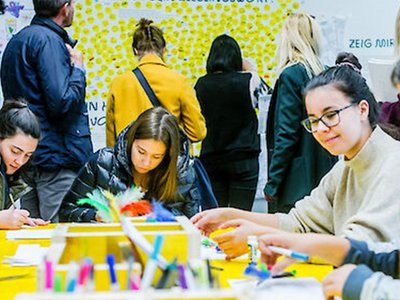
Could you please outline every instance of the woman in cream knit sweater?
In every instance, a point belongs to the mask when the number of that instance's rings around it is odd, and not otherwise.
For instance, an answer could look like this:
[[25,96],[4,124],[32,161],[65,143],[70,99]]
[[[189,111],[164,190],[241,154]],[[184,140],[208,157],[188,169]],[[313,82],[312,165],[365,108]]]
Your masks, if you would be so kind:
[[295,207],[287,214],[260,214],[231,209],[216,209],[202,212],[191,218],[197,227],[207,233],[219,228],[236,227],[232,231],[219,235],[215,239],[229,257],[236,257],[247,250],[246,238],[250,234],[260,235],[268,232],[270,226],[292,232],[311,232],[332,234],[369,242],[378,241],[386,242],[400,237],[400,186],[397,181],[400,176],[400,143],[386,134],[377,126],[378,112],[377,104],[363,77],[348,66],[341,66],[328,69],[310,81],[305,90],[305,100],[308,116],[302,123],[307,131],[311,132],[316,140],[333,155],[342,155],[343,157],[322,180],[309,196],[297,202]]

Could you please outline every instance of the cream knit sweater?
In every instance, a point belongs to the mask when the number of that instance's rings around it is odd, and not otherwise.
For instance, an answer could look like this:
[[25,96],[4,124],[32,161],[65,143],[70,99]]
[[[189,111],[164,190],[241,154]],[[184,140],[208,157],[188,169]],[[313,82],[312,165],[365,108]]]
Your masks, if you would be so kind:
[[368,242],[381,241],[388,241],[400,238],[400,142],[396,141],[377,127],[359,153],[352,159],[347,161],[341,160],[324,176],[318,187],[313,190],[310,195],[297,202],[295,207],[287,214],[278,214],[280,228],[287,231],[298,232],[312,232],[334,234]]

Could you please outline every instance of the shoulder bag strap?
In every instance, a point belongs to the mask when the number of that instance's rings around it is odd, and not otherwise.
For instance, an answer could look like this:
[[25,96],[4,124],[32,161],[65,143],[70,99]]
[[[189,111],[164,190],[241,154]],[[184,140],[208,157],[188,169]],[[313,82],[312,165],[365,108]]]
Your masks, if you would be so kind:
[[137,67],[132,71],[139,81],[141,85],[142,86],[151,102],[152,102],[153,106],[162,106],[157,97],[151,88],[148,82],[139,68]]

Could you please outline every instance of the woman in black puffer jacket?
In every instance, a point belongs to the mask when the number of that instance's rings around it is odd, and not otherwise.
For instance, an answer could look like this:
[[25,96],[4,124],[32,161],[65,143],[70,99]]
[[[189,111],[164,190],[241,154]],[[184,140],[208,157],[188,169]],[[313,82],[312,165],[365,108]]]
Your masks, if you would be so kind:
[[76,202],[97,187],[107,190],[114,194],[124,191],[133,184],[140,187],[146,193],[144,199],[156,198],[176,215],[185,215],[189,218],[199,211],[200,194],[195,184],[195,172],[190,161],[189,148],[189,141],[185,134],[179,129],[176,118],[162,107],[155,107],[144,112],[119,135],[114,148],[103,148],[95,153],[81,170],[64,199],[60,212],[60,221],[73,222],[80,222],[101,221],[96,213],[96,209],[90,206],[78,206]]

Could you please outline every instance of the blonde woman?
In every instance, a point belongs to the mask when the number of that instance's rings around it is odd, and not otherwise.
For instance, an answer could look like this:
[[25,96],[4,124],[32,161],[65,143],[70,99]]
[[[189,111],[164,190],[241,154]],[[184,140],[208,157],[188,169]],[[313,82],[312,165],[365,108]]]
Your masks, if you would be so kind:
[[337,160],[324,149],[302,127],[300,122],[307,117],[306,111],[302,95],[302,90],[312,77],[323,71],[324,67],[319,57],[320,51],[320,35],[318,25],[314,19],[305,13],[297,13],[288,16],[282,28],[280,44],[278,50],[278,78],[275,84],[269,110],[267,130],[268,166],[268,181],[265,186],[264,191],[266,200],[269,201],[269,213],[282,212],[287,213],[294,205],[296,201],[309,194],[318,184],[321,179],[330,169]]

